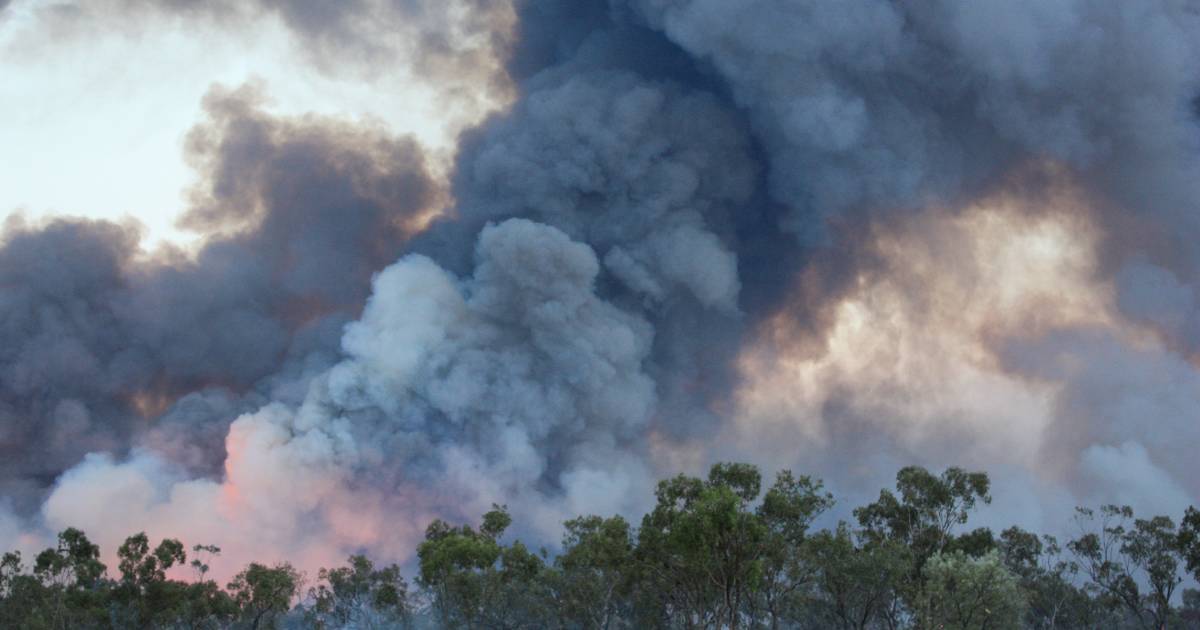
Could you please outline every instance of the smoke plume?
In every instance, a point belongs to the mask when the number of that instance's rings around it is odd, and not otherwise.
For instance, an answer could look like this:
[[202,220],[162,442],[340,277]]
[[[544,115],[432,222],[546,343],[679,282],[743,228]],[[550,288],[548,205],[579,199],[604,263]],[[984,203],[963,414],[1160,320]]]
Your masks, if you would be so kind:
[[4,495],[26,508],[56,476],[90,452],[127,453],[145,437],[195,470],[220,469],[225,428],[239,410],[288,393],[290,383],[335,355],[341,326],[360,311],[373,271],[396,257],[412,226],[437,198],[437,186],[427,175],[420,150],[414,143],[325,120],[277,121],[256,110],[251,93],[217,91],[208,98],[209,120],[192,132],[188,151],[205,176],[193,195],[197,203],[183,219],[206,235],[198,251],[141,252],[136,227],[60,218],[43,225],[24,225],[19,215],[8,221],[0,250],[0,293],[3,297],[0,403]]
[[186,155],[202,177],[181,223],[204,236],[197,251],[142,252],[136,227],[65,219],[32,226],[10,218],[0,250],[0,482],[13,514],[0,517],[0,537],[76,524],[106,543],[137,530],[219,544],[236,557],[289,557],[311,568],[362,549],[403,560],[430,518],[471,519],[493,502],[509,504],[531,537],[553,542],[562,519],[581,512],[638,514],[656,478],[732,458],[819,474],[851,498],[876,489],[902,464],[977,466],[996,475],[997,508],[1034,527],[1053,527],[1062,505],[1114,500],[1169,514],[1200,498],[1200,471],[1187,448],[1200,438],[1198,271],[1200,7],[1186,0],[962,2],[648,0],[424,3],[258,2],[223,14],[189,2],[110,2],[137,20],[225,19],[243,28],[277,15],[330,71],[385,58],[504,97],[505,106],[460,136],[451,174],[433,175],[418,144],[364,123],[265,114],[259,88],[213,89]]

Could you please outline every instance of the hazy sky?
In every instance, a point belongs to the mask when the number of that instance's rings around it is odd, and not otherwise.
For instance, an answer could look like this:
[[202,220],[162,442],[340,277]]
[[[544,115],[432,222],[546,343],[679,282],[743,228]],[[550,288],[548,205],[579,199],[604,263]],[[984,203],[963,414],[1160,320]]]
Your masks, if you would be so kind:
[[264,81],[274,114],[316,113],[381,120],[397,133],[411,133],[431,149],[448,145],[433,93],[406,76],[402,67],[375,82],[329,76],[306,61],[277,18],[266,17],[256,23],[252,34],[213,24],[161,25],[139,31],[102,28],[87,31],[86,36],[73,36],[57,24],[54,9],[61,4],[46,0],[17,0],[0,15],[0,118],[7,122],[0,127],[0,216],[23,212],[32,217],[63,214],[117,219],[131,216],[146,225],[148,246],[161,239],[184,240],[189,236],[173,227],[194,174],[183,161],[184,134],[201,119],[201,98],[215,81],[232,87],[250,80]]

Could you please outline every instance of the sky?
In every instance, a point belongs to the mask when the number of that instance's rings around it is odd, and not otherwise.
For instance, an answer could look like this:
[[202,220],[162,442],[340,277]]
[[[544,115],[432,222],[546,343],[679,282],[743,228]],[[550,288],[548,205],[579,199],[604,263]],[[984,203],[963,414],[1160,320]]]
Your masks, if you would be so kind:
[[554,547],[564,520],[585,512],[638,518],[649,506],[657,479],[731,460],[819,476],[841,500],[829,518],[847,518],[907,465],[980,469],[992,475],[994,499],[975,524],[1063,533],[1074,506],[1127,502],[1140,514],[1179,514],[1200,497],[1200,265],[1200,8],[1188,0],[1002,0],[979,2],[639,0],[256,0],[95,0],[90,2],[14,0],[0,9],[0,210],[8,217],[0,234],[0,547],[38,548],[65,526],[81,527],[108,549],[136,530],[225,548],[227,573],[249,559],[325,567],[356,551],[407,563],[432,518],[471,523],[495,502],[510,506],[521,538]]
[[370,82],[324,70],[302,59],[304,42],[293,41],[280,19],[266,16],[247,29],[197,22],[115,27],[92,15],[69,25],[54,10],[71,4],[50,0],[15,0],[0,18],[0,114],[7,122],[0,131],[0,170],[5,173],[0,192],[0,210],[7,216],[20,212],[32,219],[63,215],[137,221],[145,227],[145,246],[151,249],[161,242],[191,243],[197,235],[175,225],[186,206],[186,192],[197,180],[184,158],[184,137],[202,114],[201,99],[214,83],[235,86],[250,82],[262,83],[270,96],[269,112],[287,115],[316,113],[356,120],[375,120],[397,133],[412,134],[431,150],[451,153],[457,120],[443,108],[434,89],[412,78],[399,61],[386,76]]

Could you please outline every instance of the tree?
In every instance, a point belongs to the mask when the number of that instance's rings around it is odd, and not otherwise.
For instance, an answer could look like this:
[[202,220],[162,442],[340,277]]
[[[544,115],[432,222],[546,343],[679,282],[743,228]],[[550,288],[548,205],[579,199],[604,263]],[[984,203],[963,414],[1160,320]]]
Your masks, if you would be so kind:
[[13,585],[23,572],[23,566],[20,552],[6,552],[0,559],[0,597],[6,597],[10,594]]
[[771,488],[767,491],[757,512],[759,518],[766,528],[766,542],[763,553],[762,576],[756,603],[767,613],[770,628],[778,628],[783,620],[789,616],[789,609],[794,609],[813,579],[815,571],[805,552],[806,535],[813,521],[834,504],[832,495],[825,491],[821,481],[805,476],[795,477],[788,469],[779,472]]
[[978,528],[957,536],[951,536],[944,548],[943,553],[959,551],[971,557],[981,557],[997,549],[998,542],[993,532],[987,527]]
[[747,464],[717,464],[711,468],[707,481],[682,475],[660,483],[656,491],[657,505],[643,520],[638,539],[638,564],[655,624],[687,627],[722,626],[735,629],[741,625],[741,616],[761,582],[769,529],[749,507],[761,491],[761,476],[756,468]]
[[912,564],[907,548],[892,541],[880,541],[867,546],[857,546],[847,524],[842,521],[834,531],[823,530],[808,538],[805,544],[805,554],[815,573],[814,582],[815,592],[798,612],[796,622],[806,618],[816,621],[815,627],[836,628],[843,630],[863,630],[873,626],[876,621],[884,618],[886,612],[898,597],[897,590]]
[[300,588],[301,574],[285,561],[273,567],[252,563],[244,570],[235,576],[227,587],[238,610],[239,618],[252,629],[275,627],[281,617],[289,611],[291,603]]
[[1168,516],[1156,516],[1149,519],[1136,519],[1132,529],[1127,532],[1122,542],[1121,551],[1129,560],[1131,566],[1136,568],[1148,586],[1143,605],[1153,619],[1156,628],[1165,629],[1173,615],[1171,602],[1175,591],[1182,581],[1179,571],[1179,562],[1176,527]]
[[23,590],[30,608],[28,627],[68,628],[91,627],[99,625],[104,617],[104,605],[106,585],[103,580],[107,568],[100,560],[100,548],[91,542],[81,530],[69,528],[59,533],[56,547],[44,550],[36,556],[32,572],[38,587],[26,583]]
[[237,605],[230,594],[213,581],[205,578],[210,568],[208,562],[220,554],[221,549],[215,545],[196,544],[192,548],[192,559],[189,564],[195,572],[195,580],[185,585],[184,601],[175,625],[192,630],[207,630],[227,627],[236,617],[238,612]]
[[1127,506],[1105,505],[1097,512],[1087,508],[1076,508],[1076,519],[1084,534],[1067,544],[1086,571],[1092,587],[1114,607],[1122,608],[1141,628],[1159,630],[1166,628],[1174,615],[1170,601],[1181,580],[1179,574],[1179,535],[1170,517],[1158,516],[1148,519],[1134,519],[1132,509]]
[[100,554],[99,547],[91,542],[81,530],[69,528],[59,533],[57,547],[44,550],[35,558],[34,573],[44,584],[83,589],[89,589],[96,586],[106,572],[106,566],[99,560]]
[[207,545],[197,544],[192,547],[193,555],[193,559],[189,564],[196,572],[196,581],[200,582],[204,581],[207,574],[210,569],[206,556],[210,559],[217,556],[221,553],[221,549],[215,545]]
[[1025,603],[1016,577],[1005,568],[997,553],[993,551],[981,557],[971,557],[960,551],[950,553],[938,553],[931,557],[924,565],[925,586],[921,612],[924,627],[951,630],[1017,630],[1020,626]]
[[537,627],[550,615],[548,585],[544,577],[545,563],[518,541],[509,546],[502,545],[497,541],[512,521],[505,507],[493,505],[477,531],[466,525],[455,528],[440,520],[433,521],[426,531],[426,539],[418,548],[419,584],[433,595],[434,612],[446,627],[478,628],[504,628]]
[[605,519],[598,516],[587,516],[573,519],[564,523],[563,553],[556,558],[553,588],[564,626],[603,629],[627,627],[632,623],[632,608],[631,593],[634,586],[634,539],[629,524],[620,515]]
[[120,625],[131,628],[142,627],[160,627],[183,617],[188,591],[187,585],[181,582],[167,580],[165,572],[174,566],[187,562],[183,545],[177,540],[165,539],[151,552],[147,536],[142,532],[126,539],[118,551],[120,579],[111,596],[114,604],[119,608]]
[[238,615],[238,606],[233,597],[212,580],[194,582],[186,585],[185,601],[183,609],[178,617],[175,625],[192,630],[214,630],[220,628],[227,628]]
[[35,628],[50,627],[50,625],[37,618],[41,608],[40,604],[43,597],[43,587],[36,579],[24,573],[25,569],[20,552],[7,552],[0,559],[0,627],[24,627]]
[[876,502],[854,510],[854,514],[870,539],[876,540],[887,538],[904,543],[913,550],[920,565],[927,558],[946,549],[954,540],[951,534],[956,527],[966,523],[972,510],[980,503],[990,503],[990,482],[986,474],[981,472],[967,472],[959,468],[949,468],[938,477],[923,468],[913,466],[904,468],[896,475],[896,490],[899,496],[884,488]]
[[[713,466],[705,478],[678,475],[657,485],[655,506],[636,530],[622,517],[581,516],[565,522],[561,553],[551,562],[518,541],[501,542],[514,520],[505,507],[493,505],[476,528],[433,521],[417,551],[422,602],[428,601],[440,627],[509,630],[536,628],[623,630],[629,628],[852,630],[1063,630],[1200,628],[1200,592],[1181,588],[1184,568],[1200,578],[1200,512],[1190,507],[1178,527],[1168,517],[1136,518],[1128,506],[1076,509],[1081,534],[1061,548],[1057,540],[1010,526],[997,535],[984,527],[960,533],[975,506],[988,500],[988,477],[952,468],[937,476],[917,467],[900,470],[895,488],[882,490],[878,500],[854,511],[860,528],[841,522],[832,529],[814,530],[813,524],[834,502],[819,480],[780,471],[766,490],[757,467],[727,462]],[[18,552],[0,555],[0,627],[32,630],[169,628],[175,630],[255,629],[272,627],[389,628],[427,624],[413,614],[415,597],[396,565],[379,566],[363,555],[351,555],[345,566],[319,570],[317,583],[293,609],[304,577],[286,562],[273,566],[251,563],[223,588],[209,578],[209,561],[221,552],[213,545],[194,545],[189,555],[180,541],[167,538],[152,546],[144,532],[128,537],[117,551],[117,577],[109,577],[98,548],[78,529],[68,529],[29,566]],[[194,569],[195,581],[183,582],[168,577],[185,565]]]
[[1184,627],[1192,629],[1200,628],[1200,590],[1192,589],[1185,589],[1182,594],[1182,604],[1179,615]]
[[1108,615],[1086,591],[1076,586],[1076,578],[1080,569],[1078,563],[1062,558],[1062,550],[1056,538],[1048,535],[1041,537],[1017,527],[1010,527],[1002,532],[997,546],[1000,556],[1006,567],[1018,579],[1026,601],[1026,626],[1035,630],[1059,628],[1095,628],[1108,619]]
[[399,567],[394,564],[378,570],[364,555],[353,555],[348,558],[348,566],[334,569],[321,569],[317,576],[322,583],[308,592],[313,604],[306,612],[307,620],[318,628],[391,628],[406,624],[411,614],[407,584],[401,575]]
[[904,547],[911,562],[906,576],[896,586],[897,597],[891,600],[884,612],[889,627],[899,627],[922,603],[925,575],[922,570],[928,558],[957,546],[975,551],[990,544],[991,534],[978,530],[958,539],[954,535],[954,530],[968,521],[971,511],[980,503],[990,503],[990,481],[985,473],[967,471],[953,466],[936,476],[922,467],[910,466],[900,470],[896,477],[896,493],[884,488],[875,502],[853,510],[862,528],[861,535],[867,547],[888,543]]
[[1200,582],[1200,511],[1193,507],[1188,507],[1180,524],[1176,544],[1181,557],[1185,562],[1186,569],[1190,572],[1196,580]]

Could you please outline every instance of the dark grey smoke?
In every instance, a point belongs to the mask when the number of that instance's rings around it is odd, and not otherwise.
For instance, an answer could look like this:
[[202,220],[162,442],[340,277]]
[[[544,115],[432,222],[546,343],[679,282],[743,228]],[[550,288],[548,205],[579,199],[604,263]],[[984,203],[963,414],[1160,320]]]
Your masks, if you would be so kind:
[[[510,70],[521,81],[518,105],[467,138],[454,182],[458,208],[453,224],[423,235],[441,264],[463,271],[465,246],[482,221],[520,215],[553,225],[593,247],[604,264],[600,294],[644,313],[657,332],[646,370],[656,378],[660,399],[655,431],[688,435],[680,427],[712,428],[705,410],[727,397],[734,382],[725,371],[739,348],[742,332],[777,305],[779,286],[800,287],[804,298],[792,300],[799,326],[817,326],[821,305],[839,296],[856,269],[873,261],[848,258],[864,221],[933,204],[959,204],[997,186],[1021,165],[1049,159],[1066,165],[1092,196],[1087,211],[1104,232],[1102,270],[1117,284],[1117,304],[1127,317],[1155,326],[1175,346],[1153,360],[1180,365],[1195,350],[1196,209],[1200,194],[1200,136],[1193,108],[1200,86],[1200,7],[1184,2],[909,4],[873,1],[752,3],[643,1],[639,2],[518,4],[521,18]],[[1097,450],[1136,443],[1150,468],[1163,465],[1177,481],[1195,473],[1167,444],[1194,416],[1181,408],[1156,409],[1163,417],[1118,413],[1092,425],[1076,407],[1097,386],[1089,375],[1060,371],[1047,379],[1067,384],[1058,431],[1074,434],[1073,445],[1051,439],[1045,448],[1074,467],[1094,471]],[[680,225],[711,233],[739,261],[735,318],[697,286],[683,286],[679,297],[659,297],[678,277],[712,282],[724,260],[714,250],[690,268],[679,257],[658,258],[657,234]],[[691,123],[683,149],[643,130],[625,137],[624,119],[605,112],[646,111],[628,95],[648,91],[679,93],[706,106],[665,116],[676,129]],[[1176,381],[1161,371],[1121,388],[1107,381],[1111,407],[1135,406]],[[1110,356],[1102,365],[1141,366],[1141,352],[1119,341],[1074,344],[1069,355],[1085,361],[1096,353]],[[680,155],[719,155],[719,175],[677,168]],[[954,452],[944,446],[980,437],[966,432],[929,439],[930,452]],[[884,417],[848,432],[857,435],[890,430]],[[702,186],[679,185],[693,172]],[[682,212],[670,212],[676,189]],[[846,416],[830,407],[829,423]],[[877,441],[847,438],[848,445]]]
[[397,256],[409,230],[404,222],[429,209],[436,193],[418,147],[410,141],[322,120],[289,121],[272,118],[256,109],[249,91],[212,93],[206,105],[210,119],[191,133],[189,152],[204,177],[184,222],[208,235],[195,255],[169,251],[143,261],[136,229],[103,222],[61,219],[39,227],[10,221],[0,251],[0,463],[5,495],[26,502],[89,451],[126,452],[167,407],[167,413],[147,437],[192,467],[210,472],[222,459],[224,433],[242,397],[261,387],[283,389],[287,378],[333,362],[342,324],[356,315],[366,297],[371,274]]

